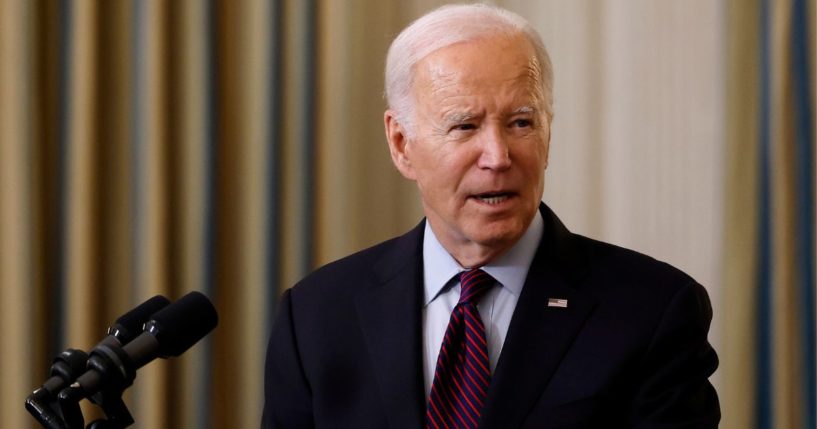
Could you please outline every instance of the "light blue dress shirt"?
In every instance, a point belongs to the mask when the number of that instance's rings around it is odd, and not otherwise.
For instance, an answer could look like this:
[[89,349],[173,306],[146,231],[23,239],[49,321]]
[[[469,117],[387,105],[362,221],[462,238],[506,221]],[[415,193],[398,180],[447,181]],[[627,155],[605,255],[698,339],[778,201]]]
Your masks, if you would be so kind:
[[[538,210],[526,232],[510,250],[495,260],[481,268],[497,280],[498,285],[489,290],[479,303],[478,307],[486,332],[486,336],[491,372],[495,370],[511,319],[526,278],[530,266],[540,242],[544,228],[542,219]],[[424,377],[426,395],[430,394],[437,359],[450,316],[459,299],[460,293],[460,283],[455,276],[460,272],[465,270],[445,249],[434,234],[428,222],[426,222],[423,246],[424,280],[423,337]]]

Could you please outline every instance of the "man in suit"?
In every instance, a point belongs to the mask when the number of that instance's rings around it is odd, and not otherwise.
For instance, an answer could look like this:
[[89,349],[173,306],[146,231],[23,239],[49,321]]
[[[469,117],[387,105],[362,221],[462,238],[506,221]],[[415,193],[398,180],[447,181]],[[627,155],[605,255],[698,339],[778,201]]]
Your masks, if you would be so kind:
[[417,183],[426,219],[406,234],[324,266],[282,295],[267,353],[263,428],[341,427],[358,428],[480,427],[487,428],[716,428],[720,417],[717,395],[707,379],[717,367],[717,355],[706,340],[712,311],[704,288],[675,268],[637,253],[570,233],[542,200],[552,117],[552,75],[550,62],[540,38],[523,18],[502,9],[481,4],[442,7],[415,21],[396,38],[389,51],[386,68],[388,109],[383,116],[391,157],[400,174]]

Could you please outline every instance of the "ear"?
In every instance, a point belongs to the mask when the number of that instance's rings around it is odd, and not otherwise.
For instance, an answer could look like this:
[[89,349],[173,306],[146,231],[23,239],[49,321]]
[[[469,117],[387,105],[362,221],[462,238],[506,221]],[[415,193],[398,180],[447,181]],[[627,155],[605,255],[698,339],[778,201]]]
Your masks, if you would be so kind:
[[404,177],[410,180],[415,180],[415,174],[409,157],[406,150],[408,144],[408,140],[405,129],[397,120],[395,112],[391,110],[387,110],[384,114],[384,121],[385,131],[389,147],[391,158],[395,166]]

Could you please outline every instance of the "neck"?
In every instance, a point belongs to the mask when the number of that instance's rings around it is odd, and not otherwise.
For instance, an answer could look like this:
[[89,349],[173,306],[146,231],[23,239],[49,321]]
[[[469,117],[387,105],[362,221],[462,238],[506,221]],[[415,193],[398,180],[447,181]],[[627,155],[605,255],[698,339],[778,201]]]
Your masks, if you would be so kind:
[[[486,265],[506,252],[518,241],[519,237],[514,240],[509,242],[493,243],[486,245],[470,241],[460,241],[452,240],[444,234],[439,234],[435,229],[435,234],[438,240],[443,247],[457,262],[461,266],[468,269],[480,267]],[[430,226],[434,230],[434,224]]]

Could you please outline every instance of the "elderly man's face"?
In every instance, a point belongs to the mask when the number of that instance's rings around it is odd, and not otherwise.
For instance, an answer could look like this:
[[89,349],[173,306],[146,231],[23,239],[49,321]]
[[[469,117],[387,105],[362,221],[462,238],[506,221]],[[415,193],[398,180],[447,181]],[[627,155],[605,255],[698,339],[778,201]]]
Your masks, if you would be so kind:
[[416,64],[413,89],[415,104],[413,130],[408,134],[387,111],[386,124],[393,161],[403,175],[417,183],[425,213],[433,230],[445,247],[464,265],[483,264],[507,250],[522,236],[537,210],[543,191],[550,133],[540,81],[540,69],[530,43],[521,36],[499,36],[449,46],[434,52]]

